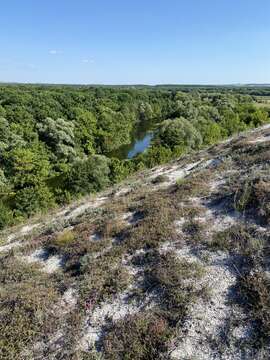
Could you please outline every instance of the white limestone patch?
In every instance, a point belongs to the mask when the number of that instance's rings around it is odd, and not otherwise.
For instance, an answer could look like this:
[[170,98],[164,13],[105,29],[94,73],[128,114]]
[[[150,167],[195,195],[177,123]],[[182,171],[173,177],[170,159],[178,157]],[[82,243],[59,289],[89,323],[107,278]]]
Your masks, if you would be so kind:
[[57,271],[62,268],[63,264],[63,259],[61,256],[57,255],[56,255],[48,258],[48,259],[45,263],[42,269],[45,272],[49,274],[53,273]]
[[212,181],[211,181],[209,185],[209,188],[210,192],[214,192],[218,190],[220,187],[226,183],[226,180],[224,179],[217,179]]
[[43,262],[48,258],[48,251],[42,248],[35,250],[32,254],[23,257],[28,263]]
[[133,286],[130,286],[127,290],[122,293],[117,295],[113,301],[105,302],[96,307],[94,310],[90,310],[84,322],[82,332],[82,336],[80,340],[77,348],[84,351],[88,351],[95,348],[96,344],[100,339],[103,333],[103,328],[108,321],[109,320],[114,322],[124,318],[129,315],[134,315],[143,309],[147,305],[143,303],[138,304],[138,302],[130,300],[130,296]]
[[122,259],[121,266],[127,271],[129,275],[130,275],[137,279],[135,280],[138,282],[140,274],[140,268],[137,266],[132,265],[132,259],[136,257],[137,256],[141,256],[145,254],[147,250],[143,249],[138,249],[140,250],[136,250],[132,255],[124,255]]
[[159,248],[158,250],[161,255],[163,255],[171,251],[174,251],[175,249],[175,245],[172,243],[168,241],[168,242],[163,243]]
[[22,237],[29,234],[30,232],[41,225],[40,223],[35,223],[37,224],[27,225],[23,226],[19,231],[15,232],[14,232],[10,234],[6,237],[6,242],[9,243],[14,240],[20,237]]
[[101,234],[97,233],[94,233],[90,235],[89,240],[91,241],[95,241],[93,242],[101,240],[102,237]]
[[31,231],[41,225],[38,222],[37,224],[27,225],[23,227],[22,228],[20,231],[20,235],[25,235],[31,232]]
[[62,268],[64,261],[63,262],[63,257],[58,255],[49,256],[49,252],[42,248],[35,251],[30,255],[21,257],[21,259],[31,264],[32,263],[36,263],[40,264],[41,268],[41,270],[49,274],[50,274]]
[[[220,204],[214,206],[209,203],[205,203],[202,198],[196,197],[190,197],[187,202],[192,206],[196,207],[200,210],[201,216],[194,216],[193,220],[205,226],[206,235],[211,239],[211,235],[216,232],[222,231],[229,228],[237,223],[242,221],[241,214],[236,211],[232,211],[228,212],[226,211],[225,204],[221,202]],[[177,230],[181,231],[181,227],[182,227],[184,223],[184,219],[182,218],[180,219],[180,223]]]
[[17,241],[4,245],[0,246],[0,253],[5,252],[7,252],[12,249],[15,248],[19,247],[23,245],[21,242]]
[[144,300],[138,301],[132,297],[134,290],[138,289],[139,285],[142,280],[142,275],[140,267],[132,265],[132,259],[137,256],[145,254],[145,249],[140,249],[135,251],[132,255],[125,254],[122,259],[121,265],[128,273],[131,277],[132,281],[131,285],[128,286],[126,290],[116,295],[112,300],[106,301],[93,308],[88,310],[87,316],[82,326],[81,338],[78,344],[78,348],[84,351],[95,350],[97,344],[103,334],[104,326],[110,322],[114,322],[123,319],[127,316],[136,314],[145,309],[150,309],[154,304],[154,294],[146,296]]
[[65,219],[73,219],[77,217],[85,212],[89,209],[93,209],[98,208],[98,207],[103,205],[108,199],[108,197],[98,197],[96,199],[83,204],[82,204],[74,209],[71,210],[65,217]]
[[[184,247],[183,249],[175,251],[178,258],[193,263],[198,263],[204,267],[204,275],[202,279],[196,280],[195,286],[199,289],[206,286],[210,288],[210,300],[206,301],[199,297],[189,310],[189,315],[182,328],[179,335],[179,339],[176,339],[176,347],[171,351],[170,355],[171,359],[181,359],[192,358],[196,353],[196,359],[205,360],[223,359],[220,355],[218,349],[212,348],[210,340],[219,339],[223,330],[225,329],[227,319],[230,318],[232,310],[232,303],[231,299],[233,286],[236,284],[237,276],[233,267],[232,258],[224,252],[211,253],[205,250],[200,257],[195,254],[193,249],[189,247]],[[241,339],[246,336],[248,332],[245,327],[240,330],[236,329],[235,331]],[[228,354],[224,359],[239,359],[236,347],[232,352],[232,357]],[[201,258],[208,258],[207,262],[203,262]]]
[[211,209],[207,209],[203,215],[195,217],[194,220],[206,225],[206,233],[209,235],[214,232],[224,231],[225,230],[236,224],[240,219],[240,215],[236,212],[232,212],[228,214],[223,214]]
[[115,193],[114,197],[115,196],[116,197],[120,197],[128,194],[131,190],[131,188],[129,187],[124,187],[120,189]]
[[128,213],[123,213],[125,214],[121,215],[120,219],[125,221],[130,222],[131,219],[133,218],[134,214],[133,212],[126,212]]
[[171,184],[177,181],[178,180],[185,178],[187,176],[196,169],[199,164],[201,164],[201,160],[194,163],[191,163],[187,165],[182,168],[178,168],[171,170],[163,175],[167,175],[169,179],[168,183]]
[[94,253],[93,253],[89,256],[93,259],[96,259],[100,257],[101,257],[106,254],[111,250],[113,245],[110,245],[106,247],[102,250],[98,252]]
[[71,312],[75,307],[77,303],[78,299],[78,295],[75,289],[71,288],[69,288],[69,289],[65,291],[60,301],[57,305],[57,310],[59,310],[63,316]]
[[137,212],[127,212],[120,216],[120,220],[121,220],[127,223],[127,225],[133,225],[137,223],[140,219],[141,217],[139,213]]
[[218,166],[222,161],[221,159],[217,158],[212,158],[214,159],[210,159],[206,161],[202,164],[200,168],[202,169],[205,168],[214,168]]
[[262,143],[270,141],[270,133],[269,135],[261,136],[254,139],[248,141],[249,144],[253,144]]
[[185,165],[185,166],[174,165],[169,168],[167,167],[160,167],[153,172],[149,177],[150,181],[154,179],[158,176],[163,175],[165,176],[169,179],[157,185],[157,187],[165,187],[169,186],[174,183],[178,180],[185,178],[187,176],[196,169],[198,168],[198,165],[202,163],[202,160],[199,160],[199,161]]

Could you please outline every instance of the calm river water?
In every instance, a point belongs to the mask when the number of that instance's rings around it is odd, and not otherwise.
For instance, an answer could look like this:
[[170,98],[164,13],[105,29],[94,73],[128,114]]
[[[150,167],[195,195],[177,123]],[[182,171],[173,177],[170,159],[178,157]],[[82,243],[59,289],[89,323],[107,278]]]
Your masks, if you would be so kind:
[[139,125],[138,127],[135,131],[132,142],[130,144],[124,145],[119,148],[111,153],[110,156],[112,157],[116,157],[120,159],[130,159],[142,152],[150,146],[151,141],[153,137],[153,131],[150,130],[151,128],[149,124]]

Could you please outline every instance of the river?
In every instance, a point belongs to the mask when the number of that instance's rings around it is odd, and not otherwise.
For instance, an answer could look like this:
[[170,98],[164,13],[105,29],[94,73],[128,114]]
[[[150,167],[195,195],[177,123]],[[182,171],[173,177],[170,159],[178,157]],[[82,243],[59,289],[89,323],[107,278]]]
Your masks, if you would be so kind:
[[110,153],[110,157],[115,157],[121,159],[131,159],[148,148],[150,146],[152,138],[153,138],[153,127],[149,124],[140,124],[136,129],[133,136],[132,141],[130,144],[122,145],[121,147]]

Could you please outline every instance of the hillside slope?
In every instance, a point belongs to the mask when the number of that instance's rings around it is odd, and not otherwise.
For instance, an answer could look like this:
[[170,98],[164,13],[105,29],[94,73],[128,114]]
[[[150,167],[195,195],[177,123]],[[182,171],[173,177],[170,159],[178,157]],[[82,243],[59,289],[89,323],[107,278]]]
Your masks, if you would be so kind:
[[0,280],[1,284],[0,327],[0,359],[269,359],[270,313],[270,280],[269,255],[270,233],[270,126],[265,126],[168,164],[138,174],[121,185],[45,216],[31,219],[27,225],[2,232],[0,246]]

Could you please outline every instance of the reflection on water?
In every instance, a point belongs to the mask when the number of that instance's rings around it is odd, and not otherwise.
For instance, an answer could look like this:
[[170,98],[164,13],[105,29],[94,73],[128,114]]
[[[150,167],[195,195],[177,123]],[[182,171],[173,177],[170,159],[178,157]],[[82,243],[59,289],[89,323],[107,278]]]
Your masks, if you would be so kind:
[[142,152],[150,146],[151,141],[153,137],[153,133],[152,132],[148,132],[144,137],[142,140],[136,139],[136,141],[133,146],[129,151],[127,155],[127,158],[130,159]]
[[129,144],[121,146],[121,147],[109,154],[110,157],[116,157],[120,159],[130,159],[142,152],[150,146],[152,138],[153,138],[153,131],[149,130],[151,129],[151,124],[147,123],[149,124],[140,124],[136,130],[135,131],[132,142]]

